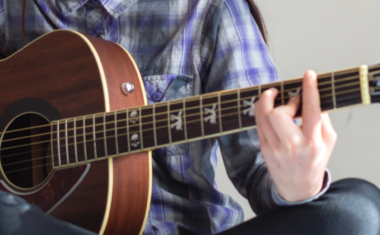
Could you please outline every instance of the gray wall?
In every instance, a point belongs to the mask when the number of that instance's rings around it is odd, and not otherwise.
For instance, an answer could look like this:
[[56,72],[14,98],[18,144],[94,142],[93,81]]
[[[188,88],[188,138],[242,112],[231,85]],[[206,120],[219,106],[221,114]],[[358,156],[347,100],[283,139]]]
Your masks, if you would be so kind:
[[[287,79],[302,76],[305,70],[312,69],[319,73],[358,66],[362,64],[374,65],[380,62],[380,0],[320,0],[316,1],[294,0],[255,0],[261,10],[267,25],[270,38],[270,49],[282,79]],[[380,105],[370,105],[335,111],[330,114],[334,127],[338,134],[338,140],[328,167],[332,173],[333,181],[348,177],[359,177],[370,181],[380,187]],[[232,195],[244,208],[246,219],[252,218],[254,214],[245,199],[238,194],[231,184],[227,181],[222,161],[219,157],[217,180],[220,191]]]

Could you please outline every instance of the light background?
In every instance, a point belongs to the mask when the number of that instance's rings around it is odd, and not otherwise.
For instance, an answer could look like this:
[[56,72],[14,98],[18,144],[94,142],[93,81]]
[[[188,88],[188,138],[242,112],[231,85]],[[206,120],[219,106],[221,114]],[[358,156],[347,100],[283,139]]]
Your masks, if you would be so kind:
[[[380,63],[380,0],[320,0],[316,1],[294,0],[256,0],[265,20],[269,34],[269,46],[282,79],[288,79],[302,76],[307,69],[313,69],[318,73],[331,71],[358,66],[363,64],[372,65]],[[328,167],[332,174],[333,181],[349,177],[359,177],[371,181],[380,188],[380,106],[375,104],[336,111],[330,114],[333,125],[338,134],[338,140]],[[218,158],[217,183],[220,191],[230,195],[241,204],[244,210],[246,220],[255,216],[248,203],[235,189],[227,178],[221,157]]]

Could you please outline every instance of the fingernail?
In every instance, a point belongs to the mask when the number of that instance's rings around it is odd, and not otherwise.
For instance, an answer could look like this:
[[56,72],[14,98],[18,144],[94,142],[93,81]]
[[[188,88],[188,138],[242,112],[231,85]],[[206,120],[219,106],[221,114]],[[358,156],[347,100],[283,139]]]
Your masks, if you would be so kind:
[[300,98],[298,96],[294,96],[290,98],[290,102],[296,105],[298,105],[300,101]]
[[313,70],[309,70],[307,73],[308,78],[312,80],[316,79],[316,74]]

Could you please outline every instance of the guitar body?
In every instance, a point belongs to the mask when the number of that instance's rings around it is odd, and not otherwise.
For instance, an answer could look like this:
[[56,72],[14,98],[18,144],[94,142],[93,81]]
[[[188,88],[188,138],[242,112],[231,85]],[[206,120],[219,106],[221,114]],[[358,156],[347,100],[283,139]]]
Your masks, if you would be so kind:
[[[136,66],[128,53],[120,45],[70,31],[61,30],[45,35],[12,56],[0,62],[0,132],[10,129],[14,124],[16,128],[47,124],[55,120],[81,116],[144,105],[146,101],[143,84]],[[152,176],[150,152],[142,152],[94,162],[61,170],[46,167],[42,170],[33,170],[21,173],[24,167],[12,168],[15,162],[25,161],[24,156],[17,160],[9,160],[16,155],[10,150],[1,150],[0,189],[22,197],[30,203],[40,206],[47,214],[100,234],[138,234],[143,231],[150,203]],[[39,169],[41,165],[49,165],[49,159],[43,159],[40,152],[28,148],[26,158],[32,158],[34,169]],[[126,82],[130,82],[134,85],[135,91],[127,95],[122,92],[121,85]],[[0,133],[0,148],[6,149],[9,138],[4,133]],[[32,138],[40,138],[34,136],[28,141],[37,142]],[[51,149],[49,143],[44,149]]]

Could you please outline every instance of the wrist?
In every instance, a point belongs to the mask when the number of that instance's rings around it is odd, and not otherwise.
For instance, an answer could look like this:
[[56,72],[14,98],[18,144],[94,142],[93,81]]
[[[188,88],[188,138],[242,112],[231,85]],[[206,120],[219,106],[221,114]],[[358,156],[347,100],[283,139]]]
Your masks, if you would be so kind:
[[317,195],[314,196],[303,200],[301,201],[290,202],[284,199],[278,192],[276,187],[274,183],[274,181],[272,181],[271,190],[272,199],[273,199],[276,205],[285,206],[298,205],[313,201],[317,199],[323,195],[329,189],[331,182],[331,175],[330,171],[326,168],[325,170],[323,184],[322,188]]
[[275,184],[278,195],[283,199],[288,202],[294,202],[303,201],[307,199],[315,197],[324,187],[324,171],[322,176],[318,177],[313,181],[302,182],[292,182],[289,184],[284,184],[280,185],[283,187],[277,187],[277,184]]

